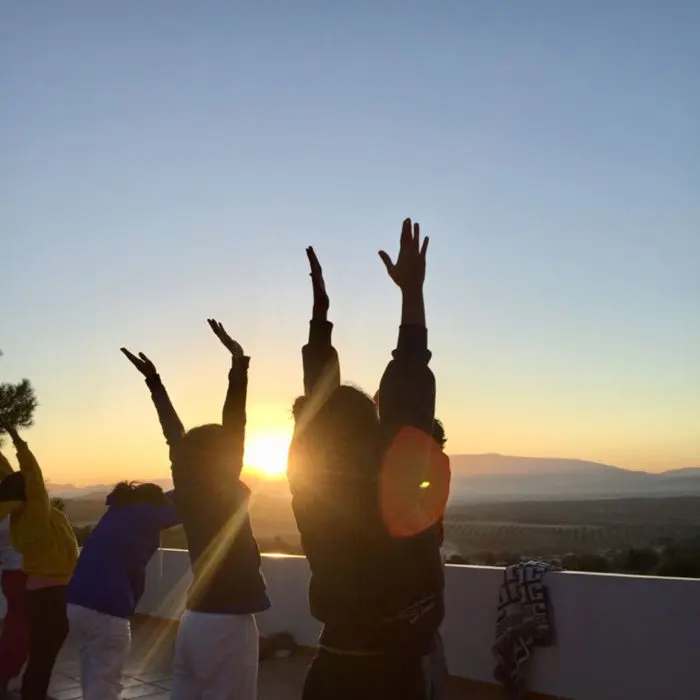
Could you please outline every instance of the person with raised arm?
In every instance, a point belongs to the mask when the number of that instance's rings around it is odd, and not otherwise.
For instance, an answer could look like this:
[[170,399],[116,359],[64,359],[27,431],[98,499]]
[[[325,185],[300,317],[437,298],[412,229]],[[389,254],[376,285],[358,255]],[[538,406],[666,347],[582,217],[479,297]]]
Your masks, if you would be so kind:
[[288,475],[294,513],[311,571],[309,594],[311,614],[323,624],[318,651],[305,682],[303,700],[385,699],[428,700],[432,694],[430,660],[444,612],[444,581],[440,551],[440,523],[449,491],[449,465],[432,435],[435,403],[435,380],[430,370],[423,296],[427,239],[421,245],[419,228],[407,220],[403,224],[400,251],[396,265],[383,250],[380,254],[390,276],[402,291],[402,318],[397,347],[382,377],[377,402],[355,387],[341,385],[337,353],[331,343],[331,326],[327,318],[329,303],[322,272],[313,249],[308,249],[314,301],[309,341],[302,351],[305,393],[294,402],[295,431],[290,448]]
[[68,621],[66,611],[66,597],[67,585],[74,570],[78,556],[78,546],[71,526],[65,514],[51,504],[40,467],[32,452],[13,426],[4,426],[16,448],[20,471],[5,478],[0,486],[0,520],[9,514],[12,546],[22,557],[22,567],[27,576],[26,587],[26,600],[29,629],[29,654],[22,681],[21,700],[45,700],[56,659],[68,633]]
[[131,644],[130,618],[134,614],[145,589],[147,565],[158,548],[161,531],[179,524],[180,520],[172,501],[173,492],[166,493],[155,483],[136,483],[123,481],[117,484],[106,499],[107,509],[87,539],[68,587],[68,614],[71,636],[78,642],[81,665],[81,683],[84,700],[117,700],[121,697],[123,672]]
[[257,700],[259,637],[254,615],[271,607],[261,569],[260,553],[252,532],[248,510],[250,490],[240,479],[244,452],[249,358],[217,321],[208,320],[211,329],[231,354],[232,361],[222,423],[205,425],[185,431],[153,363],[144,354],[134,355],[125,349],[121,350],[146,379],[169,448],[175,492],[174,501],[186,534],[193,573],[193,582],[188,592],[186,609],[180,624],[173,663],[173,680],[171,694],[172,700],[203,700],[208,697],[223,700]]
[[[26,596],[26,575],[22,570],[22,557],[11,545],[10,516],[6,515],[0,522],[0,586],[6,602],[6,610],[0,634],[0,700],[4,700],[7,695],[9,685],[12,680],[18,678],[27,659],[29,634],[25,600]],[[0,451],[0,487],[5,478],[15,473],[8,459]],[[12,477],[10,482],[17,477]]]

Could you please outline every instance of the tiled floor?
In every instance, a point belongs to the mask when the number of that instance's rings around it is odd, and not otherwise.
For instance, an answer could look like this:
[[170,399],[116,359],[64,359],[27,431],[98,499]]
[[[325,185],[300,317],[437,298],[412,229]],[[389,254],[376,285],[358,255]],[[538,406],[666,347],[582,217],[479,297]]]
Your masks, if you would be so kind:
[[[133,646],[124,679],[123,699],[147,698],[151,700],[166,700],[170,697],[171,665],[175,628],[172,624],[163,624],[142,621],[134,625]],[[296,700],[300,698],[304,679],[309,662],[308,658],[301,656],[263,661],[260,666],[259,687],[259,700]],[[62,652],[55,670],[50,695],[56,700],[81,700],[82,696],[79,680],[79,665],[77,651],[69,639]],[[469,692],[465,694],[464,689],[456,684],[448,690],[446,700],[456,700],[460,698],[497,697],[493,695]]]
[[[133,646],[123,682],[124,686],[122,699],[143,698],[151,700],[166,700],[169,696],[171,677],[171,663],[174,640],[175,627],[170,624],[155,624],[151,622],[135,623],[133,630]],[[259,688],[259,700],[298,700],[300,695],[309,660],[301,657],[265,660],[260,665]],[[62,652],[55,670],[49,695],[56,700],[78,700],[82,698],[79,680],[79,664],[77,651],[69,639]]]
[[[260,667],[259,692],[259,700],[298,700],[301,694],[301,689],[306,669],[307,662],[300,659],[276,659],[277,660],[263,662]],[[133,672],[125,677],[122,698],[127,699],[146,697],[150,700],[165,700],[169,699],[170,675],[169,669],[159,672]],[[80,700],[82,696],[75,668],[63,663],[55,674],[50,696],[56,700]]]

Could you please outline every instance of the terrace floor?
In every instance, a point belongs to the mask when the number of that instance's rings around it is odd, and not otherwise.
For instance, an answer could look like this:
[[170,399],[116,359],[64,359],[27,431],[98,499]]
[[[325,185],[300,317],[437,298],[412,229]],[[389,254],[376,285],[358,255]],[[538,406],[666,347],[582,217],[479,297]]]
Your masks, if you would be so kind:
[[[165,700],[170,697],[171,663],[176,627],[173,623],[159,623],[150,620],[137,622],[133,628],[133,649],[126,670],[122,697],[126,700],[141,698],[152,700]],[[296,700],[300,698],[309,658],[303,655],[262,661],[260,665],[259,688],[259,700]],[[56,700],[80,700],[82,696],[79,680],[79,666],[77,650],[69,640],[62,651],[55,671],[49,695]],[[490,692],[467,691],[456,684],[450,689],[445,700],[458,700],[465,697],[474,700],[499,696]]]

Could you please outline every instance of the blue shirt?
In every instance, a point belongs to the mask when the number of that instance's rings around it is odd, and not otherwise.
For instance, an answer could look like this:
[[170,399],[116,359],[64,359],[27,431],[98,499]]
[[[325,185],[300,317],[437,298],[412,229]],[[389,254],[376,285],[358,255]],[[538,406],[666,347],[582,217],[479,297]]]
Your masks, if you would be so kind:
[[81,553],[74,573],[68,587],[67,602],[116,617],[127,618],[133,615],[145,588],[146,567],[159,546],[161,530],[179,524],[179,518],[169,495],[170,504],[162,506],[146,503],[137,503],[120,506],[111,505],[107,500],[108,509],[89,536]]

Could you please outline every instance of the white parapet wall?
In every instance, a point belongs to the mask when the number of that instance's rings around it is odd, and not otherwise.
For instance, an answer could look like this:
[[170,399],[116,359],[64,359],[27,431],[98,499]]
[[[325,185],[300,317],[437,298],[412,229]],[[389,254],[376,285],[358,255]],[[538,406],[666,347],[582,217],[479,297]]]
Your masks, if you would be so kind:
[[[699,700],[700,694],[697,667],[700,663],[700,581],[692,580],[577,573],[551,573],[546,579],[552,601],[556,646],[536,650],[528,686],[533,690],[574,700]],[[494,639],[498,592],[504,570],[486,567],[446,566],[446,619],[442,630],[451,674],[478,681],[493,682],[494,658],[491,651]],[[261,635],[288,630],[300,644],[313,645],[317,639],[320,626],[309,616],[307,596],[309,573],[305,558],[273,555],[263,557],[263,568],[273,605],[271,609],[257,617]],[[146,593],[139,612],[159,617],[177,619],[183,610],[184,596],[191,579],[187,552],[161,549],[149,567]]]
[[[575,573],[551,573],[546,578],[552,603],[556,640],[555,647],[535,650],[528,687],[536,691],[573,700],[700,700],[700,684],[696,673],[700,662],[700,580]],[[498,592],[504,570],[494,567],[446,566],[446,617],[442,632],[451,674],[476,681],[493,682],[494,659],[491,650],[494,640]],[[262,563],[273,607],[257,617],[262,635],[288,630],[303,645],[315,645],[320,627],[308,613],[308,566],[304,557],[265,555]],[[187,552],[176,550],[159,550],[148,567],[146,591],[138,612],[167,619],[179,619],[191,577]],[[0,594],[0,617],[4,616],[4,601]]]

